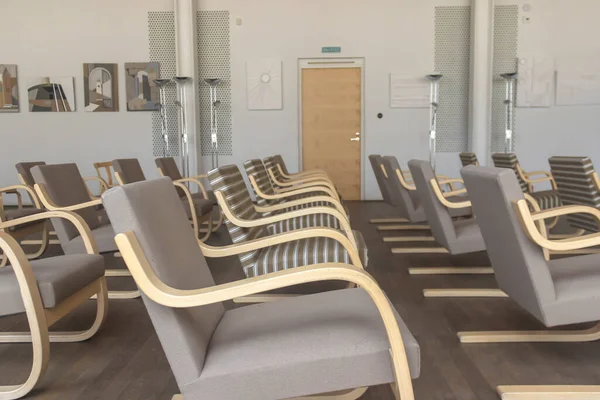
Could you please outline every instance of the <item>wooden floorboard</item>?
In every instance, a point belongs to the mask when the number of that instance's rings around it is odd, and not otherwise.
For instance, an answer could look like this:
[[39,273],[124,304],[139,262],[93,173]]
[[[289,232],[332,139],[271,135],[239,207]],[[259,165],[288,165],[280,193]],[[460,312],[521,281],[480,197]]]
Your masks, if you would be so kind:
[[[600,343],[572,344],[460,344],[456,337],[457,330],[538,329],[543,326],[509,299],[423,299],[423,288],[494,288],[494,276],[409,276],[408,267],[447,266],[486,266],[490,264],[485,253],[453,257],[449,255],[392,255],[391,248],[412,245],[404,243],[382,243],[382,236],[410,235],[410,232],[378,232],[368,219],[395,216],[380,203],[349,203],[353,228],[362,232],[369,247],[369,271],[379,282],[421,345],[422,362],[421,377],[414,382],[416,398],[426,400],[479,400],[496,399],[495,386],[502,384],[600,384]],[[52,344],[49,368],[41,383],[28,397],[43,400],[86,399],[168,400],[177,390],[177,386],[148,316],[141,300],[111,301],[108,319],[99,334],[88,342],[75,344]],[[25,379],[31,364],[31,348],[27,345],[1,344],[0,349],[0,384],[15,384]],[[236,258],[208,261],[217,284],[244,278]],[[63,330],[84,328],[91,323],[95,310],[91,302],[56,325],[55,329]],[[0,318],[0,331],[24,330],[28,327],[23,315]],[[394,399],[388,386],[370,388],[362,399],[379,400]],[[132,288],[132,283],[120,278],[112,278],[108,281],[111,289]],[[229,244],[227,232],[223,229],[211,240],[212,244]],[[52,246],[49,254],[60,254],[60,246]],[[226,307],[234,307],[229,301]]]

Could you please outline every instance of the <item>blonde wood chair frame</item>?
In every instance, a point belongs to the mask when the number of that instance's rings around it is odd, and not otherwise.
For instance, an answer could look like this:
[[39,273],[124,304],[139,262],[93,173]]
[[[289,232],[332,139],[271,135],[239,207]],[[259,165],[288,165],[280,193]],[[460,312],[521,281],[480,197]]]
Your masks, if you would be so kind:
[[[34,189],[45,208],[50,211],[75,211],[91,207],[95,207],[102,204],[101,199],[91,200],[87,202],[69,206],[62,207],[57,205],[53,202],[44,185],[42,184],[35,184]],[[135,290],[131,291],[108,291],[108,298],[122,300],[139,298],[141,295],[139,290]],[[105,274],[106,277],[130,277],[131,275],[128,270],[114,269],[106,269]],[[121,257],[120,252],[115,252],[114,257]],[[86,227],[89,231],[89,228],[86,223]],[[91,230],[89,235],[91,236]]]
[[[208,195],[204,185],[202,184],[201,179],[208,179],[207,175],[202,174],[192,177],[179,179],[172,182],[178,187],[182,189],[186,195],[190,208],[192,217],[191,218],[195,231],[199,234],[204,232],[205,236],[200,240],[206,241],[212,233],[218,230],[222,225],[224,221],[223,213],[219,211],[219,220],[213,220],[213,215],[210,213],[200,218],[197,217],[194,204],[191,196],[191,192],[187,184],[192,183],[198,186],[204,198],[208,200]],[[159,174],[162,177],[167,176],[162,169],[163,168],[157,167]],[[118,182],[122,185],[123,180],[119,173],[115,173],[117,177]],[[200,228],[204,224],[208,225],[207,228]]]
[[296,180],[289,182],[283,182],[278,180],[274,175],[273,168],[269,168],[268,171],[270,177],[274,185],[274,189],[276,193],[283,193],[295,190],[319,186],[325,187],[329,189],[334,195],[333,197],[340,202],[340,198],[334,185],[331,181],[318,177],[309,177]]
[[[30,244],[39,244],[40,246],[35,253],[27,254],[27,259],[34,259],[40,257],[46,250],[50,243],[49,236],[48,222],[44,220],[26,227],[13,231],[10,230],[6,224],[7,221],[4,212],[2,193],[11,193],[18,192],[20,197],[19,189],[28,193],[31,198],[33,205],[37,210],[42,208],[38,198],[30,187],[25,185],[14,185],[0,189],[0,231],[2,231],[13,237],[15,240],[20,241],[29,235],[42,232],[42,240],[37,240]],[[0,262],[0,268],[4,267],[8,260],[6,255],[2,254]],[[22,201],[21,204],[19,209],[22,209]],[[25,245],[25,240],[21,242]]]
[[207,305],[306,283],[331,280],[346,281],[364,289],[373,300],[382,318],[390,344],[390,355],[396,382],[392,386],[397,400],[414,400],[411,378],[404,346],[394,313],[385,294],[370,275],[360,268],[346,264],[328,263],[296,268],[206,288],[194,290],[180,290],[168,286],[157,277],[150,265],[134,233],[128,232],[117,235],[115,240],[138,286],[153,301],[166,307],[185,308]]
[[[4,232],[0,232],[0,248],[7,256],[15,273],[20,289],[30,330],[30,332],[6,332],[0,333],[0,343],[31,343],[33,347],[33,359],[31,371],[26,381],[20,385],[0,386],[0,400],[12,400],[24,397],[35,387],[47,369],[50,353],[50,342],[56,342],[65,343],[85,341],[94,336],[104,322],[107,314],[108,298],[105,277],[99,278],[78,292],[51,309],[44,309],[37,282],[26,256],[14,238]],[[49,332],[49,328],[72,311],[89,300],[95,295],[97,307],[96,317],[90,328],[85,331],[71,332]],[[65,218],[75,225],[82,237],[88,254],[98,254],[96,245],[92,238],[89,228],[83,219],[77,214],[63,211],[50,211],[14,220],[7,222],[8,227],[51,218]]]
[[[99,178],[105,181],[108,188],[113,188],[111,187],[117,186],[113,180],[113,165],[111,160],[106,162],[97,162],[93,164]],[[103,178],[102,173],[102,169],[106,175],[106,179]]]

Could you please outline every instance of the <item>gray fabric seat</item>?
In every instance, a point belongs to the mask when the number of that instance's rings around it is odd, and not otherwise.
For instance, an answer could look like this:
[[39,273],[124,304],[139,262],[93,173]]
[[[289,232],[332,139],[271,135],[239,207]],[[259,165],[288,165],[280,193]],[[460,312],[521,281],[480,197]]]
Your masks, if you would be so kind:
[[116,159],[112,161],[112,164],[115,172],[118,172],[124,184],[127,184],[147,180],[144,174],[138,159]]
[[[260,400],[312,395],[320,393],[393,382],[393,377],[387,340],[380,317],[373,304],[362,289],[345,289],[321,294],[296,297],[272,303],[253,305],[226,312],[221,303],[189,308],[171,308],[158,304],[143,294],[143,299],[182,394],[187,399],[220,400]],[[157,277],[165,284],[175,289],[190,290],[214,286],[214,281],[183,210],[175,205],[180,201],[170,180],[163,178],[114,188],[103,194],[103,200],[117,233],[133,232]],[[412,376],[419,375],[419,352],[417,343],[398,315],[397,320],[405,341]],[[157,207],[163,207],[165,212],[155,213]]]
[[35,183],[34,179],[31,173],[31,169],[36,166],[42,166],[47,164],[42,161],[36,161],[34,162],[21,162],[16,164],[15,166],[19,175],[21,176],[24,182],[28,186],[33,187]]
[[[198,393],[204,399],[280,399],[303,395],[303,387],[316,377],[329,377],[325,382],[311,382],[316,393],[386,383],[394,380],[389,361],[389,346],[384,328],[377,310],[369,296],[361,289],[347,289],[299,297],[291,301],[286,300],[235,309],[226,312],[216,329],[209,345],[203,371],[198,382]],[[413,380],[420,374],[420,351],[418,343],[397,314]],[[252,391],[248,393],[248,382],[252,382]]]
[[[33,215],[38,214],[45,211],[41,209],[31,208],[23,208],[21,209],[7,209],[3,210],[6,221],[10,221],[15,219]],[[40,221],[33,221],[21,225],[10,227],[9,231],[13,232],[26,227],[35,225],[40,223]]]
[[[486,250],[485,244],[476,219],[460,220],[453,221],[453,220],[448,208],[439,201],[431,186],[430,181],[435,178],[435,174],[429,162],[420,160],[411,160],[408,164],[414,180],[419,196],[422,201],[432,233],[436,240],[452,254],[462,254]],[[454,198],[464,202],[465,198]],[[471,213],[471,207],[466,207],[467,210]],[[448,199],[452,201],[453,197]]]
[[514,207],[514,203],[525,198],[515,174],[511,170],[471,166],[463,168],[462,172],[486,245],[498,286],[512,299],[548,327],[600,320],[600,255],[573,256],[550,261],[546,261],[541,247],[529,239],[522,227]]
[[[197,216],[202,216],[212,212],[213,208],[213,201],[204,198],[202,193],[194,193],[191,195]],[[191,216],[190,207],[187,197],[183,197],[185,198],[181,198],[182,203],[189,217]]]
[[[53,308],[89,284],[104,276],[105,271],[103,257],[99,255],[81,254],[60,256],[30,261],[30,264],[38,285],[44,307]],[[0,268],[0,314],[2,316],[26,312],[18,283],[12,267]]]
[[[107,225],[102,225],[96,228],[91,231],[93,237],[97,245],[100,254],[117,252],[118,248],[114,240],[115,234],[112,225],[106,224]],[[81,236],[76,236],[63,247],[64,254],[73,254],[85,252],[85,246]]]

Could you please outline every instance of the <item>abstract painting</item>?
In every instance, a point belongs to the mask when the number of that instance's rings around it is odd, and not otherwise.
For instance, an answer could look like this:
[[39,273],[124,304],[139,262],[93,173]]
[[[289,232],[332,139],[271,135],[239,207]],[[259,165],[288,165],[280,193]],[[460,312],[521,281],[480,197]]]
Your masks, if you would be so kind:
[[140,62],[136,63],[125,63],[127,111],[154,111],[160,109],[160,92],[154,81],[159,78],[159,64],[156,62]]
[[74,77],[42,77],[32,79],[28,85],[29,108],[31,112],[70,112],[75,111]]
[[5,112],[18,112],[19,110],[17,76],[17,66],[12,64],[0,64],[0,113]]
[[283,107],[282,94],[282,62],[278,59],[260,59],[247,62],[247,105],[249,110],[281,110]]
[[119,110],[118,97],[118,68],[117,64],[95,63],[87,63],[83,65],[84,73],[84,83],[85,111],[90,112],[110,112]]

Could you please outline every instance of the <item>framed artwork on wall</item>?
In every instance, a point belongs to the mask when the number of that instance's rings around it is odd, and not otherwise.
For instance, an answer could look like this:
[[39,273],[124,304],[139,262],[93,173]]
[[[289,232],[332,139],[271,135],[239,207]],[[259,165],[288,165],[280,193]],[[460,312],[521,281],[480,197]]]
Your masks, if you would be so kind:
[[29,110],[32,112],[71,112],[75,111],[74,77],[41,77],[39,78],[34,78],[30,80],[28,86]]
[[283,108],[282,91],[282,61],[278,59],[259,59],[247,61],[247,105],[249,110],[280,110]]
[[90,112],[113,112],[119,110],[118,87],[118,65],[106,63],[83,63],[84,77],[84,89],[85,111]]
[[18,85],[17,66],[13,64],[0,64],[0,113],[13,112],[19,112],[19,98]]
[[154,111],[160,109],[160,92],[154,80],[160,78],[159,71],[159,63],[155,62],[134,62],[130,63],[125,63],[127,111]]

